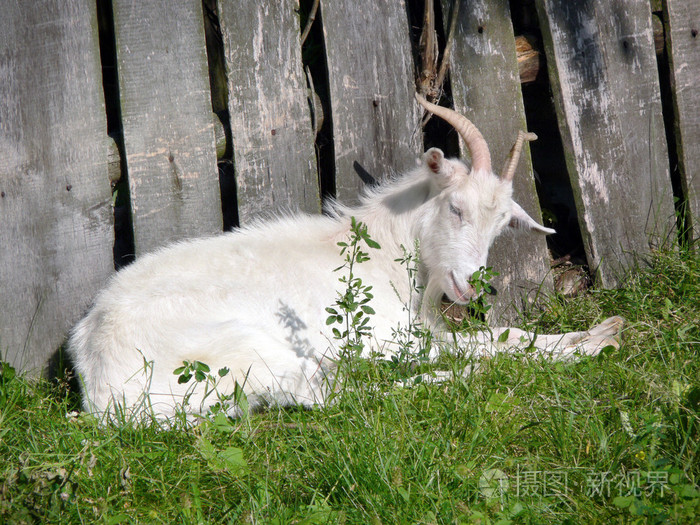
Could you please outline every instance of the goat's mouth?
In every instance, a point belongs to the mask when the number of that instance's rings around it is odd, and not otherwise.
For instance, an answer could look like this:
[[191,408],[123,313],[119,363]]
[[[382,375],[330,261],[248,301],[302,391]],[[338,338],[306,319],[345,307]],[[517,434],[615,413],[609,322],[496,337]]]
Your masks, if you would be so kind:
[[450,275],[449,273],[453,293],[455,298],[455,302],[462,304],[466,304],[472,300],[475,297],[476,293],[475,289],[470,283],[466,282],[461,286],[454,273],[454,271],[450,271]]

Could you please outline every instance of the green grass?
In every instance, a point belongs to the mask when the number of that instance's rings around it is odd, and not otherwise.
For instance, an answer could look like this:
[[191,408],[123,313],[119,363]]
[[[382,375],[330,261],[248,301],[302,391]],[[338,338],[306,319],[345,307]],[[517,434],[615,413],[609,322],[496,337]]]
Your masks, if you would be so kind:
[[[551,298],[530,313],[530,324],[548,331],[584,329],[610,315],[621,315],[629,320],[622,349],[572,363],[556,363],[524,357],[500,356],[482,363],[481,372],[442,383],[396,388],[393,367],[365,361],[347,379],[352,386],[330,406],[311,410],[271,410],[233,421],[220,416],[195,428],[161,429],[156,424],[136,429],[100,425],[89,415],[73,413],[77,401],[64,385],[15,377],[9,367],[3,368],[0,389],[0,523],[630,523],[697,523],[700,518],[700,342],[700,260],[697,255],[672,253],[655,255],[646,269],[636,272],[620,290],[591,292],[576,299]],[[458,369],[467,364],[459,359],[445,359],[442,364]]]

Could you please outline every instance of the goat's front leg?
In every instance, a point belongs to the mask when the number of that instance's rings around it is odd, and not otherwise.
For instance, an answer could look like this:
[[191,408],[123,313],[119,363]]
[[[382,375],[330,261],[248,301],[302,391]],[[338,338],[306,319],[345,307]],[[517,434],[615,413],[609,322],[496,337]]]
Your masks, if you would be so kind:
[[554,359],[568,359],[580,355],[597,355],[605,346],[612,346],[619,349],[621,331],[624,324],[624,318],[616,316],[609,318],[587,331],[573,332],[558,334],[538,334],[515,328],[509,328],[501,327],[478,333],[461,336],[459,343],[464,343],[475,356],[491,356],[499,352],[512,352],[524,350],[534,350],[535,354]]
[[[617,316],[609,318],[587,331],[542,335],[529,332],[516,328],[507,328],[503,327],[474,333],[456,333],[444,332],[439,334],[438,341],[474,357],[491,357],[500,352],[534,351],[534,354],[551,359],[571,359],[579,355],[596,355],[607,346],[619,348],[622,329],[625,322],[622,317]],[[445,381],[453,377],[453,371],[434,370],[420,376],[422,381],[431,383]],[[479,369],[479,363],[475,363],[462,371],[461,375],[466,376]],[[437,345],[430,357],[435,357],[444,345]]]

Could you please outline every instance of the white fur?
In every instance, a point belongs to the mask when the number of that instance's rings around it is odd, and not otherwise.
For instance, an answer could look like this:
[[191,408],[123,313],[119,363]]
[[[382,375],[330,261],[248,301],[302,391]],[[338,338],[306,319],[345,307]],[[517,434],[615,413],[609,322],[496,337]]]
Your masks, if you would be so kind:
[[[219,386],[220,392],[232,392],[236,380],[243,388],[252,407],[267,403],[311,405],[324,402],[336,352],[325,308],[334,304],[342,287],[334,270],[342,264],[337,243],[348,239],[351,215],[367,225],[369,233],[381,246],[381,250],[369,250],[372,259],[356,266],[356,273],[373,288],[373,348],[391,353],[392,330],[405,315],[403,309],[411,295],[406,269],[395,260],[418,239],[421,255],[418,279],[426,292],[409,307],[438,333],[442,328],[438,317],[432,313],[444,294],[456,302],[466,302],[475,294],[467,279],[486,262],[490,244],[509,223],[546,233],[552,232],[534,222],[511,200],[512,185],[487,172],[471,173],[462,161],[445,159],[438,149],[425,153],[423,166],[368,193],[356,209],[335,205],[328,216],[295,215],[258,223],[226,234],[177,243],[143,257],[117,273],[96,299],[87,316],[72,330],[68,347],[82,381],[85,409],[98,413],[112,413],[119,407],[138,414],[148,411],[168,417],[181,402],[189,386],[178,384],[173,371],[186,360],[208,363],[213,373],[225,366],[231,370]],[[588,333],[536,338],[543,351],[573,352],[573,344],[584,340]],[[461,343],[486,352],[494,350],[490,334],[479,334]],[[196,392],[189,401],[192,410],[204,410],[213,397],[203,402],[203,392]],[[509,345],[528,339],[512,332]]]

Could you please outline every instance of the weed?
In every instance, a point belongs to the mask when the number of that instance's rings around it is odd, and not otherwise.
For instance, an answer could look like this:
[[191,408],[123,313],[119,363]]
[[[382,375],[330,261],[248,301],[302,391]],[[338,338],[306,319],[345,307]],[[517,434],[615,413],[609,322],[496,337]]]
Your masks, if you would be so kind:
[[406,268],[407,276],[409,283],[409,296],[407,302],[403,307],[406,317],[405,325],[399,322],[392,332],[393,346],[397,350],[390,356],[390,367],[392,379],[407,383],[409,379],[420,382],[422,376],[416,376],[417,369],[420,365],[428,362],[432,341],[431,331],[415,316],[414,312],[420,311],[420,300],[423,291],[422,286],[418,284],[419,250],[418,240],[411,251],[402,245],[403,256],[395,260]]
[[340,247],[340,255],[345,257],[345,263],[333,271],[347,270],[347,274],[339,278],[340,283],[345,285],[345,290],[339,294],[334,307],[326,307],[328,315],[326,325],[340,324],[342,328],[332,327],[333,335],[340,343],[340,358],[359,357],[365,346],[363,339],[371,336],[370,316],[375,313],[372,307],[368,304],[373,297],[371,291],[373,286],[365,285],[359,277],[354,274],[355,265],[368,261],[370,258],[368,253],[362,250],[362,241],[368,247],[374,249],[380,249],[380,245],[369,236],[366,225],[351,217],[351,226],[349,242],[341,241],[336,244]]
[[[247,415],[249,410],[249,404],[242,385],[235,381],[233,392],[228,394],[224,393],[219,387],[221,380],[230,373],[230,369],[226,367],[220,368],[216,375],[210,373],[211,369],[208,364],[196,360],[192,362],[184,361],[182,365],[174,370],[173,374],[178,376],[178,384],[187,384],[194,378],[194,382],[185,395],[180,410],[185,413],[193,409],[203,417],[210,417],[220,413],[224,414],[231,410],[237,415]],[[190,407],[190,401],[196,389],[203,386],[204,390],[199,407]],[[213,402],[207,402],[213,395],[217,399]],[[219,423],[225,420],[219,419]]]

